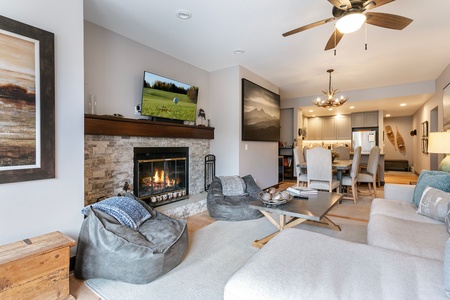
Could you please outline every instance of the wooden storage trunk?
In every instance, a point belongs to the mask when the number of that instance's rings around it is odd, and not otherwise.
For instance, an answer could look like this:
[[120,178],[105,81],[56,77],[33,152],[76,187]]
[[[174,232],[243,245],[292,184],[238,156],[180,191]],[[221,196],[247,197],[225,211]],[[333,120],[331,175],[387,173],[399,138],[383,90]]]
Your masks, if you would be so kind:
[[70,247],[75,245],[75,241],[59,232],[55,232],[1,246],[0,247],[0,299],[66,299],[69,295],[69,271]]

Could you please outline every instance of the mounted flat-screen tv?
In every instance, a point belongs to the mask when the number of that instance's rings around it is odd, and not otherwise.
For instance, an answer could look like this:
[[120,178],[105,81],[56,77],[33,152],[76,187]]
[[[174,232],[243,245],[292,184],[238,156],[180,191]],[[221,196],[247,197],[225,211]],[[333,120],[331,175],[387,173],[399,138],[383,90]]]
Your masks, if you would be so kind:
[[199,91],[198,87],[161,76],[145,71],[144,73],[142,94],[141,107],[141,115],[151,117],[156,121],[180,121],[195,122],[196,118],[198,91]]

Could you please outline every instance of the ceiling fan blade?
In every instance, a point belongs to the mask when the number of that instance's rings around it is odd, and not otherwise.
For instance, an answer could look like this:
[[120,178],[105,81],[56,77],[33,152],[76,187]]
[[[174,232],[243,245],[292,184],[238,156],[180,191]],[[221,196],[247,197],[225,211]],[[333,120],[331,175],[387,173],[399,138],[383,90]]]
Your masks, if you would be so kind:
[[347,9],[352,7],[350,0],[328,0],[329,2],[337,8],[343,10]]
[[391,2],[393,2],[396,0],[367,0],[363,5],[363,7],[367,10],[369,10],[387,4]]
[[340,30],[335,29],[333,33],[328,41],[324,50],[326,51],[331,49],[335,48],[340,41],[344,35],[344,34],[339,31]]
[[381,27],[390,29],[401,30],[408,26],[413,20],[402,16],[384,13],[380,13],[370,12],[366,14],[367,20],[365,21],[369,24]]
[[333,18],[330,18],[319,21],[303,26],[287,32],[282,34],[282,36],[286,37],[290,35],[316,27],[327,23],[335,20],[334,16]]

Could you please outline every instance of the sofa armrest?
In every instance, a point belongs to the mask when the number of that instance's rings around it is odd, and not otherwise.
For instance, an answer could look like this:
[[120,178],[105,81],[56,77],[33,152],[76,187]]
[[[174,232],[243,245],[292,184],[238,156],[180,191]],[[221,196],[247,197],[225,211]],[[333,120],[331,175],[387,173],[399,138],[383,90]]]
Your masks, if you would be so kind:
[[415,185],[393,184],[385,184],[384,189],[384,197],[385,199],[402,201],[407,202],[412,202],[415,186]]

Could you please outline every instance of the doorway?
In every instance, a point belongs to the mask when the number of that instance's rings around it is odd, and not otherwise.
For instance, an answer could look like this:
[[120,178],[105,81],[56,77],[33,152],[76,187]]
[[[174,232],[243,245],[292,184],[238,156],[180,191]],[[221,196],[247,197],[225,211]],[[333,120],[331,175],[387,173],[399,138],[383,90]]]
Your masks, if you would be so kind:
[[[430,123],[429,132],[437,132],[438,130],[438,108],[437,106],[431,110],[430,113]],[[434,153],[430,153],[430,170],[438,170],[439,163],[438,154]]]

